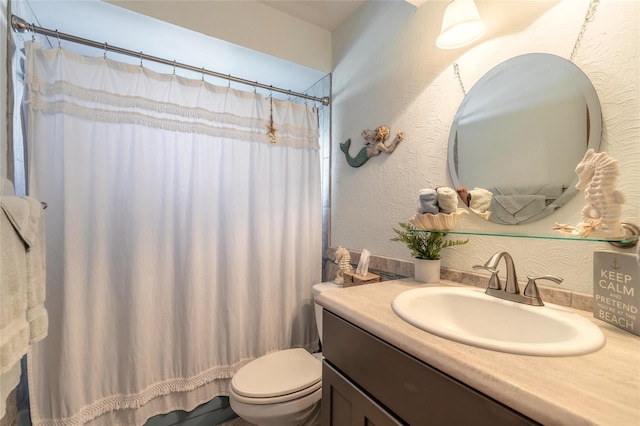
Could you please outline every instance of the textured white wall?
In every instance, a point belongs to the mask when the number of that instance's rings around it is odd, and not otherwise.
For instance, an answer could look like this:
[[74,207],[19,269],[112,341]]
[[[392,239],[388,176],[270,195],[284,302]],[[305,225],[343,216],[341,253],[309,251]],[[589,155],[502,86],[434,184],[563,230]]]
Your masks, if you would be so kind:
[[[490,69],[511,57],[534,52],[552,53],[568,59],[582,25],[589,4],[588,0],[557,1],[477,1],[479,11],[489,26],[488,34],[472,46],[450,51],[440,50],[434,47],[447,1],[428,1],[417,10],[405,2],[383,1],[368,2],[333,33],[333,135],[331,245],[357,250],[365,248],[378,255],[410,260],[409,250],[401,244],[389,241],[394,236],[392,228],[415,213],[418,189],[443,185],[452,186],[447,166],[447,149],[450,127],[463,95],[451,65],[457,61],[466,91]],[[575,62],[591,80],[600,98],[604,123],[601,149],[618,159],[621,173],[617,186],[628,196],[622,219],[639,224],[640,208],[640,28],[640,1],[602,0],[593,21],[589,24]],[[562,288],[588,293],[592,292],[592,254],[594,250],[614,250],[631,253],[636,251],[615,249],[610,244],[580,241],[572,242],[539,239],[472,236],[468,245],[444,250],[443,266],[470,271],[473,264],[484,263],[494,252],[507,250],[514,256],[520,279],[529,274],[554,274],[565,278]],[[405,130],[406,138],[392,155],[381,154],[357,169],[348,166],[338,144],[352,137],[352,155],[362,147],[361,130],[388,124],[392,131]],[[585,197],[580,192],[568,205],[547,218],[533,224],[510,227],[490,224],[472,215],[458,223],[461,229],[551,234],[554,222],[578,224]]]

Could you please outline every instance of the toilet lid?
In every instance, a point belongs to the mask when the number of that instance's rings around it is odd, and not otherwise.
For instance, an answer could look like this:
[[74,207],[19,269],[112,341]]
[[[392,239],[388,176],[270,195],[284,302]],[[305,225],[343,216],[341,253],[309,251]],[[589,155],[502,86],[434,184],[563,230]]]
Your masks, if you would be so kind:
[[309,387],[321,381],[322,365],[320,361],[303,349],[297,348],[274,352],[258,358],[250,362],[240,369],[232,378],[231,387],[238,394],[246,397],[257,398],[275,397],[296,392]]
[[312,291],[314,298],[318,296],[321,293],[325,291],[336,290],[336,289],[340,289],[344,286],[335,284],[335,282],[321,282],[323,283],[316,284],[312,286]]

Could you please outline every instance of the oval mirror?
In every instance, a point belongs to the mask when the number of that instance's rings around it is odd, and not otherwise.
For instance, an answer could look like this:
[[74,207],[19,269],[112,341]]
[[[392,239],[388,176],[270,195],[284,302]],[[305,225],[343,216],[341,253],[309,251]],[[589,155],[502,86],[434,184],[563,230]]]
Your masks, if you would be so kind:
[[[577,66],[565,59],[552,54],[534,53],[512,58],[493,68],[476,83],[464,99],[454,119],[449,139],[448,158],[450,174],[456,187],[466,187],[472,192],[470,208],[482,217],[494,223],[513,225],[533,222],[547,216],[563,205],[577,192],[575,168],[589,148],[599,149],[602,130],[601,109],[595,89],[588,78]],[[485,202],[489,197],[491,191],[490,205],[479,211],[473,208],[474,193],[485,194]]]

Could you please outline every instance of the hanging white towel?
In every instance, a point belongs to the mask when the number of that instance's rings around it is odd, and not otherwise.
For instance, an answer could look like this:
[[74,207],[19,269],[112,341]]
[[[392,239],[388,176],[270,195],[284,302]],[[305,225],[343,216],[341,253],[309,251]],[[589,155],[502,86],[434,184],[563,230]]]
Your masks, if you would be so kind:
[[1,257],[2,274],[0,274],[0,296],[3,305],[0,315],[0,375],[11,369],[27,351],[29,345],[45,337],[47,333],[48,317],[44,307],[45,293],[45,273],[44,220],[41,205],[38,201],[30,197],[2,196],[0,200],[1,215],[0,232],[2,240]]
[[30,339],[29,343],[32,344],[43,339],[47,336],[48,328],[48,315],[44,305],[46,297],[46,264],[44,216],[42,205],[38,200],[30,197],[22,197],[29,202],[30,207],[29,224],[29,228],[35,232],[26,256],[27,266],[27,279],[28,283],[27,292],[27,318],[30,328]]
[[4,177],[3,176],[0,180],[0,195],[15,195],[13,183],[11,181]]
[[7,409],[6,400],[19,381],[21,369],[20,360],[27,352],[30,344],[46,337],[48,326],[48,315],[44,306],[45,296],[45,252],[44,219],[40,202],[30,197],[0,196],[0,203],[0,294],[2,305],[0,316],[0,418],[4,417]]
[[[1,280],[2,291],[7,293],[8,298],[3,300],[3,306],[8,306],[8,315],[1,324],[4,333],[5,320],[18,320],[22,322],[21,316],[23,311],[29,328],[28,344],[35,343],[46,336],[48,323],[48,316],[44,307],[45,295],[45,245],[44,222],[41,203],[32,197],[3,196],[0,200],[0,206],[4,212],[3,223],[2,236],[3,243],[7,240],[7,246],[2,248],[3,266],[3,272]],[[13,344],[13,351],[22,351],[20,357],[25,353],[27,348],[19,344]],[[4,358],[2,349],[0,349],[0,359]],[[0,367],[1,373],[6,364],[2,363]],[[22,324],[13,324],[20,329]],[[3,340],[3,346],[8,343]]]
[[0,202],[0,236],[1,240],[0,265],[2,272],[0,276],[0,298],[2,302],[2,308],[0,312],[0,374],[8,373],[26,351],[29,343],[30,331],[29,324],[26,318],[27,306],[27,287],[26,244],[19,231],[20,227],[16,229],[11,220],[13,211],[20,210],[20,203],[25,211],[29,208],[28,202],[17,197],[1,197]]
[[0,376],[0,426],[9,425],[13,426],[17,424],[17,405],[16,388],[20,380],[21,372],[21,363],[17,361],[9,371],[1,375]]

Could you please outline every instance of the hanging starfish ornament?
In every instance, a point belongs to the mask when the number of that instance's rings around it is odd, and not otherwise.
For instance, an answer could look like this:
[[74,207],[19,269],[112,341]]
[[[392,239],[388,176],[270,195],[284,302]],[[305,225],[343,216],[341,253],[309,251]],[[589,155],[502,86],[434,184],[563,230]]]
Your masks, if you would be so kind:
[[267,139],[269,143],[273,144],[277,143],[278,139],[278,137],[276,133],[277,130],[274,125],[273,116],[273,99],[274,98],[270,97],[270,120],[269,125],[266,126],[268,130],[267,135]]

